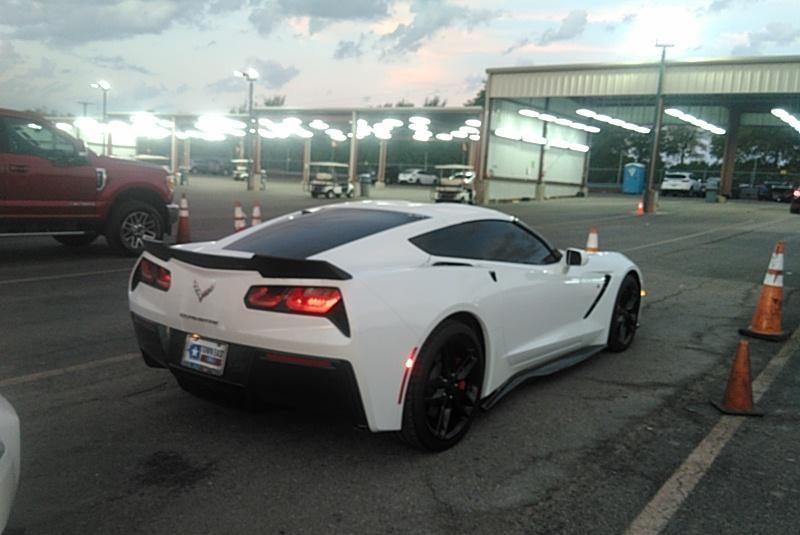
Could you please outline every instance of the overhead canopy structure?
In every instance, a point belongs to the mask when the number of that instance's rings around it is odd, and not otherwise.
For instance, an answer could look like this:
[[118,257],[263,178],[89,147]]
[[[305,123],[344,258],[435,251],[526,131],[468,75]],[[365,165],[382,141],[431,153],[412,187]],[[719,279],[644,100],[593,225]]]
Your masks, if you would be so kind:
[[[540,199],[586,192],[592,142],[605,132],[622,129],[643,140],[653,135],[659,63],[640,64],[591,64],[489,69],[482,136],[483,152],[481,173],[486,199],[533,197]],[[704,137],[725,136],[721,171],[723,193],[730,193],[736,158],[737,135],[741,126],[795,128],[800,118],[800,56],[782,56],[670,62],[665,64],[662,92],[665,104],[664,125],[689,125],[698,129]]]

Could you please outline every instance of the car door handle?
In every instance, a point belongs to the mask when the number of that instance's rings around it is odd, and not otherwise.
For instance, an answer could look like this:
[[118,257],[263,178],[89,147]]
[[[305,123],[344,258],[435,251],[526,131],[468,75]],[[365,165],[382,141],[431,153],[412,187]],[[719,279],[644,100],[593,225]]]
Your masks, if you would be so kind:
[[29,168],[27,165],[15,164],[9,164],[8,169],[9,172],[12,173],[24,174],[28,172]]

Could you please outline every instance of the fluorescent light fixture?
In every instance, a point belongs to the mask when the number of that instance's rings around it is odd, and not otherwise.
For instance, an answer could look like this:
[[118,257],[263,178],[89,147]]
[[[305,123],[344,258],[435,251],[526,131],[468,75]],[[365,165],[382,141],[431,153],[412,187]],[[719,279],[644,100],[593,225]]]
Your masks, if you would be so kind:
[[422,124],[424,125],[428,125],[432,122],[428,118],[419,116],[413,116],[409,118],[409,122],[412,123]]
[[60,122],[55,123],[56,128],[57,128],[63,131],[70,133],[73,131],[73,126],[68,123]]
[[480,120],[476,119],[467,119],[465,122],[466,125],[471,127],[480,128],[482,124]]
[[521,138],[523,142],[541,145],[547,144],[547,139],[541,136],[525,134]]
[[462,139],[466,139],[468,136],[470,134],[461,130],[457,130],[455,131],[451,131],[450,134],[452,138]]
[[382,123],[390,127],[390,128],[401,127],[404,125],[403,121],[393,118],[386,118],[388,119],[383,119]]
[[309,127],[310,127],[316,130],[327,130],[330,126],[326,123],[323,121],[318,119],[314,119],[309,123]]
[[444,141],[450,141],[454,138],[451,134],[447,133],[439,133],[435,136],[437,140]]
[[786,110],[781,108],[775,108],[771,110],[772,115],[773,115],[793,128],[800,134],[800,120],[795,116]]
[[476,134],[472,134],[474,135],[470,135],[469,138],[472,141],[480,141],[480,135]]
[[180,140],[184,140],[188,139],[189,136],[188,132],[180,131],[176,131],[175,133],[175,137]]
[[474,134],[476,135],[480,134],[480,130],[476,127],[470,126],[463,126],[459,128],[459,130],[468,134]]
[[[650,129],[618,118],[615,118],[605,114],[601,114],[589,109],[582,108],[576,110],[576,114],[621,128],[637,132],[637,133],[646,134],[650,133]],[[592,133],[596,133],[600,132],[600,129],[594,126],[589,126],[583,125],[583,130]]]
[[[530,118],[537,118],[543,121],[548,122],[575,129],[591,133],[597,133],[601,131],[598,127],[588,125],[565,118],[556,116],[548,113],[542,113],[535,110],[523,109],[518,111],[519,114]],[[588,111],[586,110],[578,110],[581,111]]]
[[376,130],[374,134],[376,138],[383,140],[388,140],[392,138],[391,132],[381,129],[380,130]]
[[283,119],[282,123],[285,125],[292,127],[298,127],[302,125],[302,120],[296,117],[288,117]]
[[425,142],[429,141],[433,137],[432,133],[428,131],[424,132],[417,131],[412,137],[414,140],[419,141]]
[[429,129],[428,125],[420,123],[410,123],[408,126],[409,129],[413,131],[429,131]]
[[721,128],[680,110],[676,108],[669,108],[663,111],[664,113],[677,119],[688,123],[717,135],[723,135],[727,132]]
[[27,127],[34,130],[41,130],[44,128],[40,125],[32,122],[27,124]]
[[312,131],[303,128],[299,128],[294,132],[296,136],[305,139],[313,138],[314,134]]
[[509,128],[502,127],[495,129],[494,134],[499,137],[512,140],[518,141],[521,139],[521,135],[516,131]]

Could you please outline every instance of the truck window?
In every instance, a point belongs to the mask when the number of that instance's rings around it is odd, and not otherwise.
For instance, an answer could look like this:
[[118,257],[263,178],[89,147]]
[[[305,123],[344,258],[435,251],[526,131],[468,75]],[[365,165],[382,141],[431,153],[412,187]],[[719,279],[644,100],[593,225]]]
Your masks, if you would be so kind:
[[73,155],[77,152],[74,144],[65,136],[46,125],[26,119],[11,117],[4,118],[7,142],[7,152],[14,154],[21,154],[49,158]]

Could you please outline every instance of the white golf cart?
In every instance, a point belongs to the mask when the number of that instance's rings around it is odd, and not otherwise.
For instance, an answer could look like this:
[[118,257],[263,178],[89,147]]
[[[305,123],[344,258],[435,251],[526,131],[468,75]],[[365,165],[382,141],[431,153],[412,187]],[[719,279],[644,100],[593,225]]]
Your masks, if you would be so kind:
[[250,163],[251,163],[249,159],[232,159],[231,162],[233,166],[232,176],[235,181],[245,181],[249,178],[250,168]]
[[440,176],[439,182],[434,191],[433,196],[435,202],[465,202],[471,204],[474,202],[475,195],[474,186],[475,173],[473,167],[468,165],[454,164],[448,164],[446,165],[437,165],[435,168]]
[[355,187],[349,180],[349,165],[335,162],[311,162],[309,165],[309,175],[310,179],[309,188],[312,198],[323,197],[330,198],[346,196],[351,199],[355,194]]

